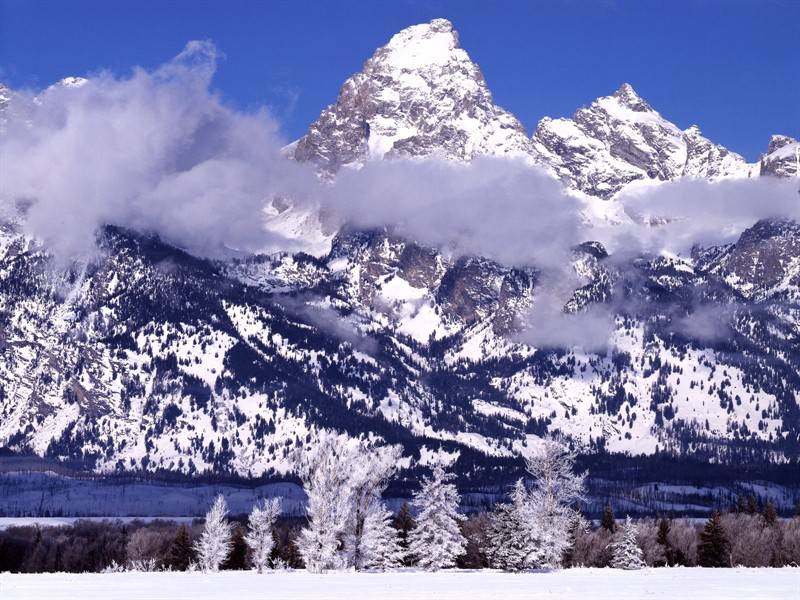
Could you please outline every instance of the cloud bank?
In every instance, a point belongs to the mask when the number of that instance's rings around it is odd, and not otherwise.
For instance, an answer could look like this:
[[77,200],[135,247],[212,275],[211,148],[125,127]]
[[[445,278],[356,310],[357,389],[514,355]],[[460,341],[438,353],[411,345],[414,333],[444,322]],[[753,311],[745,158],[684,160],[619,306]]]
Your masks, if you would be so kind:
[[[0,214],[24,207],[26,231],[45,242],[60,261],[81,259],[93,254],[97,228],[110,223],[153,234],[196,255],[211,257],[268,250],[296,251],[298,242],[265,227],[265,207],[275,198],[289,199],[295,211],[312,213],[319,208],[333,223],[365,228],[384,228],[450,255],[482,255],[507,265],[535,266],[542,274],[523,340],[539,346],[581,346],[595,350],[604,348],[614,327],[614,303],[566,316],[561,309],[578,284],[570,265],[572,247],[585,240],[602,241],[618,266],[642,254],[688,254],[691,246],[729,243],[758,219],[776,217],[800,218],[797,182],[764,178],[719,181],[687,180],[630,188],[613,201],[621,203],[631,222],[616,225],[586,224],[582,201],[566,193],[561,184],[544,172],[518,160],[484,157],[462,165],[435,158],[373,161],[358,169],[343,169],[333,182],[321,182],[311,165],[293,162],[284,155],[278,125],[266,109],[249,112],[227,107],[211,86],[219,53],[211,43],[194,41],[173,59],[153,71],[138,68],[124,78],[103,71],[79,87],[54,86],[40,93],[15,93],[13,118],[7,118],[0,141]],[[675,326],[711,338],[721,330],[716,316],[697,311]],[[343,328],[337,335],[346,339],[352,334]]]
[[214,46],[207,42],[190,42],[179,56],[152,72],[137,68],[130,77],[120,78],[108,73],[99,74],[80,87],[54,86],[38,95],[20,93],[14,98],[16,118],[10,119],[0,145],[3,202],[28,205],[25,225],[29,232],[47,243],[56,256],[70,260],[92,252],[97,227],[109,223],[151,232],[200,256],[216,256],[231,248],[244,251],[257,250],[270,241],[261,216],[264,203],[277,195],[305,198],[315,181],[308,168],[283,159],[276,123],[265,110],[245,114],[226,107],[210,89],[218,55]]

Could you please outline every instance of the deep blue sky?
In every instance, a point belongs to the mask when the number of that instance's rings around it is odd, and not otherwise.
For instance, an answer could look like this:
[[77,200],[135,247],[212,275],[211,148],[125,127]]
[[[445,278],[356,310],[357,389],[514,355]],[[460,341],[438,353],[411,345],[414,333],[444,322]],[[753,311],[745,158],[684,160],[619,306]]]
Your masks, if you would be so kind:
[[0,79],[14,86],[40,87],[67,75],[81,75],[104,67],[124,75],[134,65],[154,67],[178,53],[189,39],[212,39],[226,56],[214,84],[229,102],[246,108],[269,104],[282,122],[286,138],[298,138],[323,107],[333,101],[343,80],[358,69],[374,50],[405,26],[443,16],[454,22],[463,46],[481,66],[498,103],[516,114],[531,131],[542,116],[565,116],[596,97],[613,92],[623,81],[629,81],[657,110],[683,128],[697,122],[706,135],[753,160],[763,151],[772,132],[800,136],[800,0],[604,1],[575,0],[478,2],[469,0],[408,1],[216,1],[0,0]]

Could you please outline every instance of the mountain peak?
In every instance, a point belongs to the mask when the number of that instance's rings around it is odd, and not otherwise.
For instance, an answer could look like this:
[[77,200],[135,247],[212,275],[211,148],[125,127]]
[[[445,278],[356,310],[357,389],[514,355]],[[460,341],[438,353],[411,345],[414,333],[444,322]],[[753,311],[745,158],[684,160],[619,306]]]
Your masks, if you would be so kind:
[[685,176],[711,178],[747,176],[748,166],[742,157],[706,139],[695,124],[684,131],[657,113],[627,82],[611,95],[598,98],[589,106],[578,109],[571,119],[542,120],[533,136],[534,148],[567,184],[592,196],[609,198],[635,180],[670,180]]
[[794,138],[784,135],[776,134],[771,136],[768,145],[767,154],[771,154],[777,150],[784,147],[789,145],[799,143]]
[[630,83],[624,83],[613,93],[612,97],[617,99],[622,105],[632,110],[642,112],[652,110],[650,106],[634,89]]
[[761,157],[760,164],[760,174],[781,177],[793,177],[798,175],[798,152],[800,152],[800,142],[792,137],[784,135],[772,135],[769,142],[767,153]]
[[344,165],[363,164],[366,160],[404,156],[438,155],[453,160],[469,160],[478,155],[500,155],[531,156],[531,143],[522,124],[512,115],[495,104],[479,67],[459,45],[458,36],[451,23],[443,18],[409,27],[394,35],[388,43],[377,50],[360,71],[345,81],[335,104],[325,109],[306,135],[293,147],[296,160],[311,160],[331,174]]
[[380,49],[375,55],[388,55],[388,60],[397,67],[412,70],[431,65],[439,65],[444,64],[454,59],[454,52],[458,51],[462,55],[455,58],[469,60],[459,45],[458,35],[451,22],[445,19],[435,19],[430,22],[411,26],[394,35],[386,46]]

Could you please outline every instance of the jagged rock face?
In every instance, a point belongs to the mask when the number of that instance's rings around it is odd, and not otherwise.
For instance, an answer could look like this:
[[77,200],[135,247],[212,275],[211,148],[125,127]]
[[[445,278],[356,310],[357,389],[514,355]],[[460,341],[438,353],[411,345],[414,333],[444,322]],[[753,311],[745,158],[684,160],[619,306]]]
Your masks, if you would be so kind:
[[361,71],[350,78],[343,85],[336,103],[325,109],[306,135],[297,142],[294,152],[295,159],[313,161],[332,172],[342,166],[399,155],[416,156],[436,154],[455,160],[468,160],[477,155],[529,155],[531,145],[524,128],[514,116],[495,105],[479,68],[459,45],[458,36],[449,21],[438,19],[429,23],[410,27],[397,34],[368,60]]
[[761,220],[743,233],[736,244],[725,249],[709,260],[706,268],[711,272],[725,278],[726,282],[747,298],[763,299],[779,294],[795,301],[800,300],[800,226],[791,220]]
[[683,131],[662,117],[634,91],[630,84],[624,84],[611,96],[599,98],[588,107],[578,109],[571,119],[542,119],[533,136],[534,147],[566,183],[590,195],[608,199],[630,182],[642,179],[669,180],[684,176],[711,178],[747,175],[747,165],[742,157],[704,138],[696,126]]
[[754,168],[745,162],[742,156],[729,150],[721,145],[712,142],[703,136],[698,125],[692,125],[683,132],[683,136],[687,149],[687,158],[682,175],[692,177],[715,180],[721,178],[750,176],[754,175]]
[[760,159],[760,174],[764,175],[780,177],[788,177],[797,176],[798,149],[800,149],[800,142],[788,136],[778,135],[773,135],[770,140],[766,154]]
[[[536,301],[537,273],[504,267],[480,258],[451,259],[381,231],[339,234],[328,257],[282,256],[224,264],[198,260],[157,240],[110,228],[100,241],[105,252],[94,263],[64,271],[54,270],[43,250],[11,227],[4,228],[0,250],[0,445],[59,457],[86,458],[102,471],[144,468],[196,473],[206,470],[256,476],[291,469],[290,454],[320,427],[333,427],[354,435],[368,431],[413,449],[437,439],[465,451],[501,458],[524,452],[528,434],[561,431],[592,448],[601,443],[607,450],[652,453],[658,448],[730,459],[732,450],[790,455],[800,429],[794,392],[800,386],[796,346],[800,333],[795,294],[758,294],[743,302],[742,287],[725,275],[769,252],[780,258],[757,276],[798,286],[786,258],[797,255],[797,226],[760,223],[727,249],[698,253],[695,263],[660,257],[611,267],[603,247],[593,242],[576,249],[576,266],[586,281],[566,307],[571,312],[621,297],[611,353],[539,350],[512,340],[516,319]],[[692,328],[680,325],[700,305],[723,314],[732,333],[718,341],[693,336]]]

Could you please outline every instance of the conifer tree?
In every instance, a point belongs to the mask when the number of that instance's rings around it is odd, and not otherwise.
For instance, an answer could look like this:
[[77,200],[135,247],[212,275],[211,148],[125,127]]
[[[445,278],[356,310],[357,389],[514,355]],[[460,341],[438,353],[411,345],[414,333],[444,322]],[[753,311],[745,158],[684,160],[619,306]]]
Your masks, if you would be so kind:
[[418,510],[417,525],[410,533],[410,552],[420,566],[427,570],[436,570],[455,566],[457,557],[464,553],[466,546],[466,540],[460,530],[460,523],[465,519],[458,511],[460,497],[454,484],[447,482],[453,478],[451,474],[446,473],[441,465],[435,465],[432,476],[424,478],[420,490],[415,493],[413,505]]
[[673,549],[669,540],[669,534],[671,527],[671,522],[667,518],[663,517],[659,520],[656,542],[663,547],[664,560],[668,566],[672,566],[676,564],[676,562]]
[[394,528],[398,531],[398,542],[404,557],[403,564],[410,565],[409,550],[409,533],[415,527],[416,523],[411,513],[409,503],[404,501],[398,513],[394,518],[392,524]]
[[267,567],[274,545],[273,528],[281,510],[281,501],[278,497],[255,504],[249,516],[248,523],[248,531],[244,539],[250,551],[250,564],[256,568],[259,574]]
[[369,511],[364,523],[363,533],[361,541],[360,563],[354,566],[359,569],[370,569],[385,570],[400,566],[403,561],[405,554],[399,542],[398,532],[392,525],[392,513],[380,502]]
[[602,528],[612,533],[616,532],[616,523],[611,506],[607,504],[603,512],[601,520],[601,524]]
[[775,524],[777,520],[778,514],[775,505],[770,501],[768,501],[765,507],[763,514],[764,521],[767,526],[771,526]]
[[241,525],[237,524],[232,527],[231,544],[231,549],[226,560],[222,564],[221,568],[225,570],[242,570],[246,568],[248,547],[245,541],[245,534]]
[[200,568],[205,571],[217,571],[228,556],[231,550],[231,527],[227,520],[227,505],[224,498],[221,494],[216,497],[211,509],[206,515],[203,533],[195,546]]
[[578,510],[575,510],[568,531],[568,545],[564,553],[562,562],[563,566],[568,567],[573,566],[575,552],[579,536],[589,530],[589,523]]
[[186,571],[194,558],[194,553],[190,537],[189,531],[184,523],[178,529],[174,538],[167,552],[165,563],[168,568],[178,571]]
[[491,515],[488,534],[489,546],[487,553],[493,567],[506,570],[517,571],[536,566],[540,558],[536,527],[530,496],[524,485],[523,480],[519,479],[513,488],[509,503],[498,504]]
[[628,516],[619,534],[619,539],[613,543],[613,554],[611,566],[619,569],[634,570],[644,568],[646,565],[643,558],[643,553],[636,539],[638,531],[636,527],[629,516]]
[[729,555],[730,545],[722,526],[720,513],[716,510],[708,520],[703,530],[700,534],[700,540],[697,551],[697,561],[699,566],[708,567],[725,567],[729,566]]

